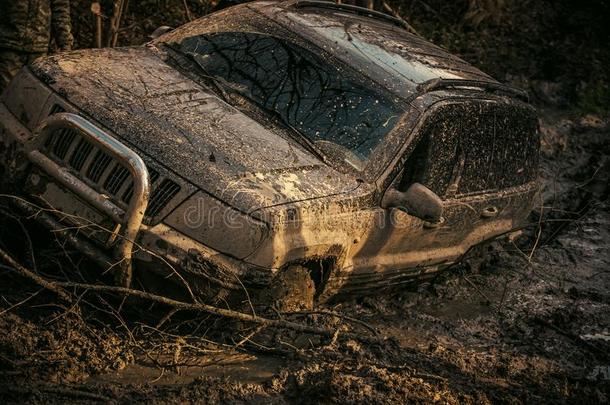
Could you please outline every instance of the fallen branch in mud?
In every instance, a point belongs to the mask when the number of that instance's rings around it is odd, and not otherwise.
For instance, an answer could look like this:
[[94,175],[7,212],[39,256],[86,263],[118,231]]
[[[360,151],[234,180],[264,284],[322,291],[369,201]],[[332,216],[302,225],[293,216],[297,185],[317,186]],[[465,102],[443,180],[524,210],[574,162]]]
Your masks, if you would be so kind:
[[[50,281],[40,276],[18,263],[12,256],[0,248],[0,258],[10,265],[17,273],[31,280],[42,287],[53,292],[67,302],[73,302],[73,298],[67,289],[77,289],[91,291],[112,293],[134,297],[170,306],[178,310],[200,311],[235,320],[254,323],[264,326],[292,329],[298,332],[309,333],[329,338],[333,338],[336,334],[335,330],[320,328],[286,320],[265,318],[228,309],[221,308],[198,302],[189,303],[130,288],[106,285],[100,285],[72,282],[60,282]],[[345,339],[354,339],[369,343],[382,342],[380,338],[345,332],[340,335]]]
[[307,311],[287,312],[283,314],[288,315],[304,316],[309,315],[323,315],[335,317],[351,322],[355,323],[362,326],[372,332],[375,336],[379,336],[379,332],[374,328],[365,322],[361,320],[332,311],[324,310],[315,310],[313,311]]
[[31,271],[21,265],[15,260],[6,252],[2,249],[0,249],[0,258],[12,267],[12,269],[24,277],[29,278],[40,286],[57,294],[59,297],[68,302],[72,302],[72,297],[65,291],[61,287],[56,284],[58,283],[51,282]]

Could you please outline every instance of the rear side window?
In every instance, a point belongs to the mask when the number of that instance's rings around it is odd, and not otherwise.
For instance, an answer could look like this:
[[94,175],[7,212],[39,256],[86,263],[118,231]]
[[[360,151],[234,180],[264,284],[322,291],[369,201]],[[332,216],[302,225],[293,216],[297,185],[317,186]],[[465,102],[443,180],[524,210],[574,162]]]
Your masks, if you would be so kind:
[[286,125],[306,136],[309,140],[321,146],[329,142],[347,150],[345,155],[354,159],[353,166],[360,170],[370,154],[397,123],[402,113],[395,99],[381,91],[364,86],[364,76],[359,78],[325,61],[322,57],[281,39],[256,33],[217,33],[186,38],[179,45],[180,52],[193,56],[195,60],[211,78],[248,98],[261,108],[275,115]]
[[522,185],[536,179],[537,173],[539,145],[536,116],[532,109],[515,103],[495,102],[487,100],[471,100],[467,102],[458,102],[438,107],[426,122],[421,131],[421,140],[408,159],[405,166],[405,173],[400,187],[405,190],[411,183],[418,182],[429,188],[440,196],[453,196],[460,197],[493,192]]

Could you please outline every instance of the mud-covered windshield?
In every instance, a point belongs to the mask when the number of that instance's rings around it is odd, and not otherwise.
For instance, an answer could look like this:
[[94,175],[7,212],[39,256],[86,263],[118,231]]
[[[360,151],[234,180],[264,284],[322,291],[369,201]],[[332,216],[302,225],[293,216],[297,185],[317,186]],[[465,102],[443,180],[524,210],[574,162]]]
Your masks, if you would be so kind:
[[278,117],[286,125],[303,135],[324,154],[339,154],[346,163],[358,170],[363,169],[370,154],[397,123],[403,112],[397,99],[382,92],[363,85],[364,78],[358,78],[353,72],[339,68],[327,62],[323,58],[295,45],[274,37],[253,33],[216,33],[185,38],[178,44],[170,44],[174,49],[191,56],[202,69],[202,74],[208,75],[217,83],[239,93]]

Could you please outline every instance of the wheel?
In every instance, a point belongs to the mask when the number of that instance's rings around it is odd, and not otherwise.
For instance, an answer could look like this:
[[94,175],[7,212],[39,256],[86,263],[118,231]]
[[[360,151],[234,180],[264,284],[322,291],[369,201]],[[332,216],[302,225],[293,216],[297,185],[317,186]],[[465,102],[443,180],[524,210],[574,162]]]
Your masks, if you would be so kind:
[[283,312],[292,312],[302,310],[312,310],[314,305],[315,287],[314,283],[310,276],[308,268],[298,265],[291,265],[281,271],[273,280],[269,289],[269,296],[265,298],[268,299],[270,304],[275,306],[278,311]]

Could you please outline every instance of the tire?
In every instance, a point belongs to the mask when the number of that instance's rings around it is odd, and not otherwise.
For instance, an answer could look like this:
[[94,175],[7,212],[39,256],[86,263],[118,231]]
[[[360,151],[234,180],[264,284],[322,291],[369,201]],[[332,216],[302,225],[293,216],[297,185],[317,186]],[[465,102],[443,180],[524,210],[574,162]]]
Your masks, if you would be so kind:
[[283,312],[292,312],[302,310],[313,310],[315,293],[315,285],[310,276],[308,268],[298,265],[290,265],[279,273],[272,282],[269,290],[270,296],[268,297],[269,303],[275,306],[278,311]]

